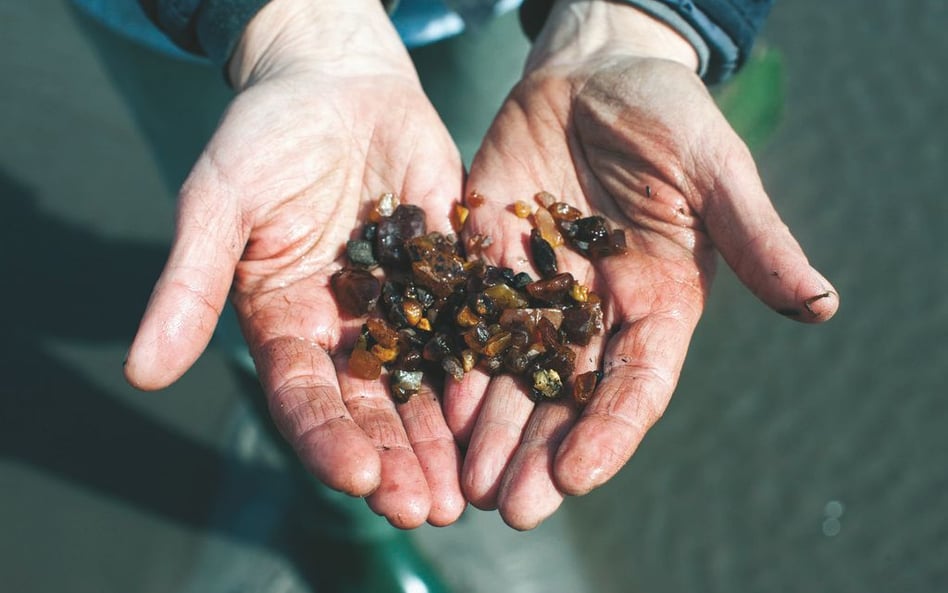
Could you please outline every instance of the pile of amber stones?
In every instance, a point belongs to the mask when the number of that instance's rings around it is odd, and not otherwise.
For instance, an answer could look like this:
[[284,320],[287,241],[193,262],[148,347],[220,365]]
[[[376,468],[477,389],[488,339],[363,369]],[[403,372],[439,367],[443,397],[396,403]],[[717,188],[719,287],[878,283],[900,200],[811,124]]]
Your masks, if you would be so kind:
[[[620,230],[610,230],[601,216],[584,217],[579,210],[542,191],[534,197],[540,205],[534,210],[524,201],[511,206],[516,216],[534,219],[530,239],[531,257],[542,278],[534,280],[529,274],[491,265],[474,256],[491,242],[489,237],[474,235],[463,248],[454,236],[428,231],[423,209],[403,203],[392,193],[381,195],[359,237],[346,243],[347,265],[331,277],[331,287],[340,308],[352,316],[367,317],[349,359],[349,373],[361,379],[379,379],[384,366],[389,372],[391,394],[397,402],[405,402],[420,389],[425,375],[442,381],[447,375],[458,381],[477,366],[492,375],[506,372],[521,379],[536,401],[560,398],[575,368],[576,353],[570,345],[585,346],[603,329],[602,299],[567,273],[558,271],[556,249],[564,244],[593,259],[625,252],[625,234]],[[597,370],[576,375],[571,391],[573,399],[582,406],[589,400],[601,376]],[[460,230],[470,210],[458,204],[453,212],[456,230]],[[465,201],[473,208],[483,203],[483,198],[474,192]]]

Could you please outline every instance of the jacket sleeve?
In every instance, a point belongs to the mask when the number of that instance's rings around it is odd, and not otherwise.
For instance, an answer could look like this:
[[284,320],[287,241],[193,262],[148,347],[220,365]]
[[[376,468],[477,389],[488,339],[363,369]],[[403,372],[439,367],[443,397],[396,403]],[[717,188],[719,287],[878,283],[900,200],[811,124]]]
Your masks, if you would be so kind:
[[[632,5],[665,22],[677,30],[694,45],[701,63],[700,72],[705,82],[712,84],[726,80],[744,64],[753,46],[755,39],[769,12],[774,0],[613,0]],[[520,13],[521,23],[526,34],[532,38],[539,34],[554,0],[524,0]]]
[[[243,32],[250,21],[270,0],[138,0],[145,13],[176,45],[193,54],[205,56],[213,63],[221,68],[225,67]],[[383,6],[390,14],[398,4],[398,0],[381,0]]]
[[179,47],[194,54],[206,56],[211,62],[220,67],[224,67],[229,59],[246,25],[269,0],[139,0],[147,16]]

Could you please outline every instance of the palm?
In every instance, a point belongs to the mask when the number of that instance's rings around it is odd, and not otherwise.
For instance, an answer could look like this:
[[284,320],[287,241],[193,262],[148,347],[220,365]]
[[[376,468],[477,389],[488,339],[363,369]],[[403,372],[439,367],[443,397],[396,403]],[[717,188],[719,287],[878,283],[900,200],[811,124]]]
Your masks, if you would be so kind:
[[[396,410],[380,382],[355,380],[344,371],[346,356],[361,322],[340,312],[328,287],[328,277],[342,266],[341,248],[360,225],[372,201],[382,192],[391,191],[428,210],[430,221],[447,221],[448,204],[459,195],[463,171],[455,148],[414,78],[394,76],[363,79],[327,76],[287,80],[277,77],[251,87],[236,98],[181,193],[178,236],[135,345],[144,341],[187,343],[184,348],[155,348],[154,356],[165,358],[155,372],[183,372],[199,354],[215,323],[232,276],[231,296],[277,424],[310,471],[334,488],[365,497],[375,511],[406,528],[427,520],[437,523],[452,522],[464,507],[457,482],[458,453],[434,397],[418,397]],[[174,316],[188,317],[193,328],[185,335],[165,336],[160,334]],[[133,368],[130,377],[143,372]]]
[[[680,67],[663,61],[623,58],[586,65],[581,72],[538,70],[516,88],[495,121],[473,165],[468,186],[487,197],[487,204],[472,213],[470,231],[491,234],[495,239],[486,256],[503,265],[521,269],[529,260],[524,247],[530,224],[505,212],[510,202],[546,190],[583,211],[605,216],[613,226],[626,229],[629,253],[592,262],[566,249],[557,250],[561,268],[603,295],[605,334],[577,357],[577,372],[601,368],[605,375],[592,401],[581,413],[562,403],[533,404],[511,380],[472,376],[446,393],[446,414],[454,432],[469,443],[461,482],[471,502],[482,507],[498,506],[508,523],[529,529],[558,507],[564,494],[582,494],[607,480],[625,463],[652,424],[662,415],[678,378],[692,332],[700,316],[713,276],[715,244],[748,284],[769,302],[788,298],[787,284],[763,286],[756,249],[747,259],[739,255],[741,241],[753,242],[746,236],[726,237],[727,227],[749,228],[758,238],[772,233],[783,256],[796,246],[772,210],[728,200],[733,188],[720,186],[723,169],[734,175],[733,183],[759,188],[752,162],[715,107],[698,79]],[[809,291],[798,278],[809,269],[798,248],[793,260],[778,262],[793,291]]]

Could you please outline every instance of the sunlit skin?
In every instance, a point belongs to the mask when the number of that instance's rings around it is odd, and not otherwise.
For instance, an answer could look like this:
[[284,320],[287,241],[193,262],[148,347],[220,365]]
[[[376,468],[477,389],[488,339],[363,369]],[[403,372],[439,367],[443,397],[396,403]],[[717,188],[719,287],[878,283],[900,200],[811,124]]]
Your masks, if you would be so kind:
[[[198,357],[207,344],[228,294],[237,312],[277,426],[296,451],[306,468],[331,487],[366,499],[370,507],[398,527],[413,528],[426,521],[440,525],[453,522],[466,507],[458,483],[460,454],[433,392],[423,392],[404,405],[394,405],[383,382],[354,379],[346,370],[347,354],[363,321],[340,312],[328,286],[329,276],[343,265],[342,246],[361,225],[381,190],[393,191],[427,210],[432,229],[449,232],[448,212],[462,191],[463,169],[457,149],[421,88],[410,61],[387,17],[373,2],[370,19],[358,18],[350,25],[369,50],[343,55],[311,54],[308,34],[280,39],[282,46],[262,41],[241,51],[261,53],[247,58],[253,68],[231,67],[235,84],[241,89],[180,193],[176,235],[170,257],[154,291],[125,367],[130,382],[144,389],[160,389],[177,379]],[[293,2],[281,2],[258,18],[275,20],[311,18],[325,23],[327,16],[296,12]],[[345,16],[326,35],[347,36]],[[266,33],[274,23],[255,22]]]
[[[275,423],[308,470],[332,488],[367,499],[368,506],[400,528],[453,523],[468,504],[496,509],[513,528],[531,529],[556,510],[565,495],[583,494],[612,478],[667,406],[708,293],[717,252],[765,303],[802,321],[825,321],[839,303],[830,285],[812,268],[766,196],[749,153],[724,120],[695,73],[695,51],[672,30],[620,2],[559,0],[531,54],[526,76],[504,103],[466,177],[455,146],[422,90],[405,49],[377,0],[273,0],[251,21],[228,68],[238,93],[181,191],[174,243],[129,353],[125,375],[135,387],[158,390],[177,380],[202,354],[229,296],[239,317]],[[490,234],[494,241],[484,257],[517,270],[530,269],[525,249],[530,223],[510,213],[509,205],[542,189],[627,231],[628,254],[591,262],[560,247],[559,264],[604,297],[606,331],[577,358],[577,373],[601,367],[605,376],[585,410],[558,403],[535,405],[513,379],[472,372],[460,383],[448,380],[442,397],[428,389],[399,406],[391,402],[385,382],[355,379],[345,365],[361,321],[341,313],[328,288],[329,277],[343,265],[343,245],[361,226],[375,197],[388,190],[427,210],[429,229],[448,232],[452,204],[474,189],[487,200],[471,210],[465,232]]]
[[629,253],[592,262],[564,248],[557,250],[561,268],[603,295],[606,333],[578,356],[576,373],[601,368],[605,374],[590,403],[581,411],[566,403],[534,403],[517,382],[476,373],[446,387],[445,410],[449,425],[467,446],[461,485],[470,502],[483,509],[498,508],[510,526],[529,530],[555,511],[566,495],[582,495],[610,479],[624,465],[665,409],[677,383],[692,333],[701,315],[711,285],[717,250],[749,288],[776,311],[798,311],[797,320],[820,322],[832,316],[839,301],[829,284],[809,264],[764,192],[750,154],[717,109],[683,49],[669,59],[647,47],[616,47],[608,35],[577,40],[568,33],[595,28],[595,19],[615,22],[607,13],[627,8],[615,5],[598,12],[582,2],[561,2],[551,18],[563,18],[560,31],[549,28],[533,50],[527,75],[504,104],[473,163],[467,187],[487,198],[484,206],[472,210],[468,224],[470,233],[490,233],[495,240],[484,254],[492,263],[522,269],[529,263],[527,243],[530,222],[509,214],[511,203],[545,189],[585,213],[604,215],[613,226],[626,229]]

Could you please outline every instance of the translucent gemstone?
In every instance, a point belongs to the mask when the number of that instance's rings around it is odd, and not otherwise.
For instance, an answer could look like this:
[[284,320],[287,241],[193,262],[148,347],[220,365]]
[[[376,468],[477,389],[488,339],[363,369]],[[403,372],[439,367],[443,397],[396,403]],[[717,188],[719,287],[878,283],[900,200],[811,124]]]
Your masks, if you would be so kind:
[[563,245],[564,239],[557,226],[557,225],[549,211],[544,208],[538,208],[534,213],[534,221],[535,227],[546,241],[553,247],[557,247]]
[[576,376],[573,387],[573,398],[576,403],[581,406],[586,405],[591,398],[602,376],[601,371],[589,371]]
[[532,207],[526,202],[521,200],[517,200],[512,206],[513,211],[515,215],[519,218],[524,219],[529,218],[532,211]]
[[550,243],[543,237],[538,229],[532,229],[530,237],[530,243],[532,259],[537,269],[544,278],[552,277],[558,273],[558,269],[556,255]]
[[337,303],[344,311],[353,316],[362,316],[374,308],[381,292],[380,283],[372,274],[365,270],[353,268],[343,268],[330,277],[330,286],[335,297]]
[[349,369],[352,375],[360,379],[373,380],[378,379],[381,373],[382,363],[375,355],[364,348],[356,347],[351,353],[349,359]]

